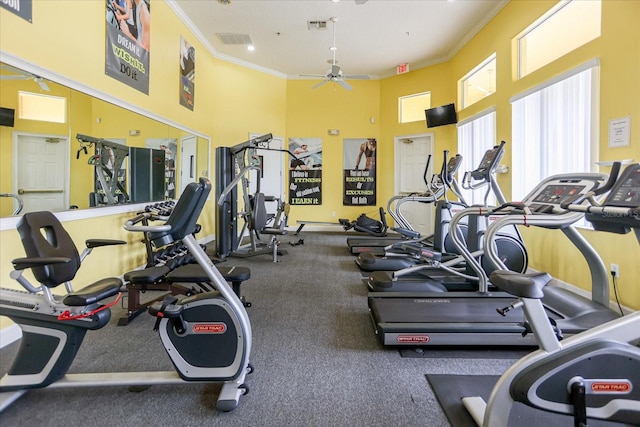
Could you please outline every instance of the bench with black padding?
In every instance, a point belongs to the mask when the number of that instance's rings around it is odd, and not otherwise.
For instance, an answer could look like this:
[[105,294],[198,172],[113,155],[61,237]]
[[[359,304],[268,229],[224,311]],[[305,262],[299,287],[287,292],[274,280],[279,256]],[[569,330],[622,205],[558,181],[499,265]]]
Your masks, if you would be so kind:
[[[118,325],[122,326],[126,325],[155,302],[162,298],[162,296],[146,303],[141,303],[141,293],[148,291],[167,291],[172,295],[188,295],[213,289],[209,284],[210,280],[198,264],[186,264],[182,265],[167,264],[160,266],[155,266],[129,272],[123,275],[128,293],[127,316],[119,319]],[[233,289],[245,306],[250,307],[251,303],[245,301],[240,292],[241,283],[250,278],[250,270],[245,267],[216,266],[227,282],[231,283]]]

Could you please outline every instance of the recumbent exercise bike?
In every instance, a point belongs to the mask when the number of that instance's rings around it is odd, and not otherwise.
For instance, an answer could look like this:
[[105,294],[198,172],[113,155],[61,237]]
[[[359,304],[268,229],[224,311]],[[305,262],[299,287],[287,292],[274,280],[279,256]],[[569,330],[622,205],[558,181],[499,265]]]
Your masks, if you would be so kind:
[[[87,240],[87,248],[80,256],[70,236],[51,212],[26,213],[17,225],[27,257],[13,260],[14,270],[11,274],[27,291],[0,288],[0,315],[6,316],[19,325],[23,334],[18,353],[8,372],[0,381],[0,411],[28,389],[48,387],[90,386],[175,384],[185,382],[223,382],[216,406],[220,411],[231,411],[237,407],[240,396],[248,392],[244,377],[254,370],[249,361],[252,339],[251,325],[243,304],[214,266],[192,233],[211,189],[210,180],[202,177],[198,183],[189,183],[166,222],[161,225],[136,225],[148,214],[144,213],[125,223],[125,230],[147,233],[148,238],[157,243],[168,244],[174,241],[182,241],[208,276],[216,290],[182,298],[173,295],[149,308],[149,312],[157,317],[156,327],[163,345],[175,368],[175,372],[145,372],[66,374],[88,330],[97,330],[108,324],[111,314],[109,307],[118,301],[122,283],[119,278],[104,278],[74,293],[71,283],[84,258],[96,247],[126,243],[118,240]],[[41,286],[34,286],[23,275],[23,270],[30,268]],[[59,296],[51,292],[63,284],[68,294]],[[115,302],[104,302],[117,295]]]

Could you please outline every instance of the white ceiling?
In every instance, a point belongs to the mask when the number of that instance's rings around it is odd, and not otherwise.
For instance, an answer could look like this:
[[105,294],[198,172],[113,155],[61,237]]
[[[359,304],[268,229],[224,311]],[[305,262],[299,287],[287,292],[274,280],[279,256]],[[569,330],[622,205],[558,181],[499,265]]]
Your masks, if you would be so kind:
[[[361,4],[355,0],[342,0],[337,3],[327,0],[230,0],[230,4],[223,4],[216,0],[169,0],[170,5],[209,47],[216,56],[257,67],[273,74],[296,78],[301,74],[325,74],[330,67],[333,39],[331,17],[338,18],[335,29],[337,50],[336,57],[345,74],[366,74],[376,78],[394,75],[397,65],[405,63],[413,70],[450,59],[474,35],[506,4],[508,0],[369,0]],[[249,34],[256,50],[250,53],[245,45],[225,45],[217,38],[216,33]],[[306,21],[329,21],[327,29],[310,31]]]

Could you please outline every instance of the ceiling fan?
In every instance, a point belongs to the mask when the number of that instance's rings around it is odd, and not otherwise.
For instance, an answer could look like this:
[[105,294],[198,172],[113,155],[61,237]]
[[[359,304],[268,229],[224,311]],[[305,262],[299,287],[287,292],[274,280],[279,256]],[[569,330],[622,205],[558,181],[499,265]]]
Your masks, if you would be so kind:
[[324,79],[323,81],[313,86],[312,89],[315,89],[329,82],[336,82],[345,89],[351,90],[352,86],[347,83],[344,79],[363,80],[368,80],[371,78],[367,75],[343,75],[341,68],[338,64],[336,58],[336,53],[337,49],[336,45],[335,28],[338,18],[332,16],[330,20],[333,24],[333,44],[330,49],[332,51],[331,68],[325,75],[315,75],[303,74],[300,76],[315,77],[319,77]]
[[39,85],[41,90],[49,92],[50,88],[42,77],[23,71],[5,64],[0,65],[0,69],[8,71],[16,74],[4,74],[0,75],[0,80],[32,80]]

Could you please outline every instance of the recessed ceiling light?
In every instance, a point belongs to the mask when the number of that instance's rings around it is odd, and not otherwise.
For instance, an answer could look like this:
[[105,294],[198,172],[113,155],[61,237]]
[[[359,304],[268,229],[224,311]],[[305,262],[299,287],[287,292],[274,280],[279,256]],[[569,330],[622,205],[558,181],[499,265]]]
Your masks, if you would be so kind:
[[334,3],[338,3],[341,1],[339,0],[330,0]]
[[248,51],[255,51],[255,46],[253,45],[248,45],[247,47]]

